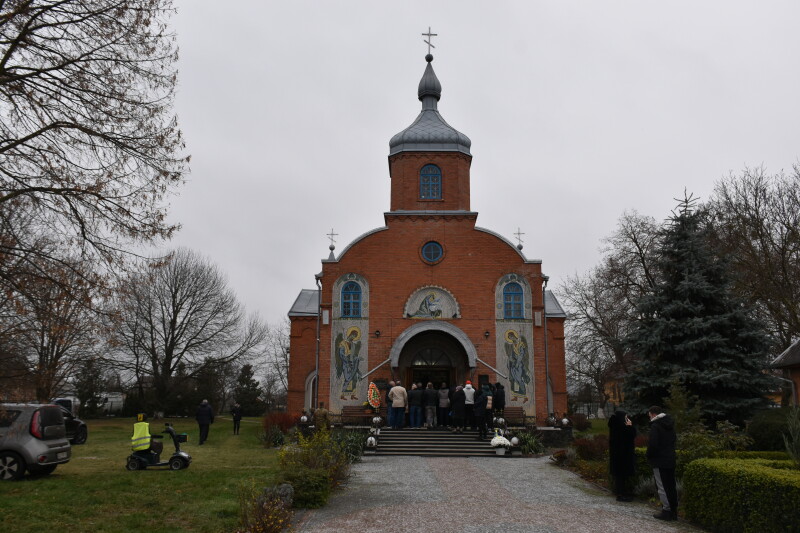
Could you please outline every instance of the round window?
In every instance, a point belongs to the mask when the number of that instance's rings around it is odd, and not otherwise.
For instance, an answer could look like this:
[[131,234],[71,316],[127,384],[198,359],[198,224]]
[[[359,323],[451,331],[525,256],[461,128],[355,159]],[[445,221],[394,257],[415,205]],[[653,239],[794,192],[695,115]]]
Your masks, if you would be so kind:
[[435,263],[442,259],[443,251],[442,247],[438,242],[431,241],[422,246],[422,256],[425,261],[431,263]]

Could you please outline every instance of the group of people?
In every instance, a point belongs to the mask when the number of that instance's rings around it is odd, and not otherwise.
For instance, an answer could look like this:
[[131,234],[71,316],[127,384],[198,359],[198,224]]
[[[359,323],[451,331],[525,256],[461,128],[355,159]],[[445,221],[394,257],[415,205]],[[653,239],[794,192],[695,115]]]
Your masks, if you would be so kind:
[[[675,478],[676,456],[676,436],[674,420],[657,406],[653,406],[648,409],[648,415],[651,423],[646,456],[653,471],[662,510],[653,516],[658,519],[670,521],[677,519],[677,491]],[[627,414],[619,409],[609,419],[609,469],[613,483],[613,489],[618,501],[628,502],[633,500],[633,483],[636,471],[635,442],[636,430]]]
[[388,425],[395,429],[402,429],[405,425],[406,412],[409,416],[408,426],[414,428],[425,428],[443,427],[450,428],[452,432],[461,433],[467,427],[478,431],[480,439],[485,439],[494,416],[501,416],[505,407],[505,390],[502,384],[485,384],[476,389],[470,381],[452,388],[443,382],[437,390],[430,381],[424,388],[422,383],[413,383],[409,391],[399,382],[390,381],[386,397],[386,403],[388,407]]
[[[210,426],[214,421],[214,415],[212,407],[207,400],[203,400],[197,409],[195,417],[199,427],[199,436],[198,441],[200,445],[204,444],[208,438]],[[231,414],[233,422],[233,434],[238,436],[242,417],[242,410],[240,405],[237,401],[231,409]]]

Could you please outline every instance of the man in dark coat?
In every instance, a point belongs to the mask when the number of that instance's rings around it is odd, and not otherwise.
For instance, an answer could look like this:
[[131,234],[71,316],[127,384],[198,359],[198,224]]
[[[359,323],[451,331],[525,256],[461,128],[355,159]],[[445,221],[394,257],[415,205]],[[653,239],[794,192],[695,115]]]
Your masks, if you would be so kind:
[[653,516],[661,520],[677,520],[677,491],[675,477],[676,455],[676,436],[674,420],[657,406],[651,406],[648,411],[651,425],[647,450],[647,458],[653,470],[660,500],[662,504],[662,511]]
[[633,501],[631,481],[635,473],[636,460],[634,443],[636,431],[631,421],[623,410],[618,410],[608,419],[609,435],[609,469],[612,479],[614,492],[617,496],[617,501],[628,502]]
[[234,435],[239,435],[240,424],[242,417],[242,410],[240,405],[237,401],[231,409],[231,411],[233,422],[233,427]]
[[407,392],[409,408],[409,427],[418,428],[422,426],[422,418],[424,399],[424,392],[421,387],[421,383],[412,383],[412,386],[411,390]]
[[463,433],[465,422],[465,394],[461,386],[457,386],[453,396],[452,404],[453,422],[453,428],[452,432],[457,433]]
[[505,390],[502,384],[498,382],[495,386],[495,389],[493,393],[493,401],[492,403],[494,412],[501,417],[503,416],[506,401]]
[[202,445],[208,439],[209,427],[214,421],[214,416],[213,411],[207,400],[204,399],[198,407],[196,413],[196,419],[198,423],[200,432],[199,439],[199,444]]

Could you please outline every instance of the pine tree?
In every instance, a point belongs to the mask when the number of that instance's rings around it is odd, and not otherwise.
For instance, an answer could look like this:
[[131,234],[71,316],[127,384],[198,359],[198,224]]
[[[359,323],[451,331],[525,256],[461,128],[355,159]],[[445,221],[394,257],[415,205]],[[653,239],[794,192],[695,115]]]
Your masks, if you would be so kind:
[[662,405],[673,382],[679,383],[689,395],[698,397],[701,414],[707,425],[725,419],[740,424],[757,408],[764,405],[764,392],[770,389],[770,379],[762,372],[767,356],[767,341],[762,327],[750,311],[731,292],[724,259],[715,255],[709,243],[705,211],[696,208],[692,197],[687,197],[678,207],[662,231],[658,263],[660,280],[649,293],[640,300],[637,309],[640,319],[637,327],[627,336],[626,345],[639,359],[625,381],[625,400],[629,407],[640,411],[651,405]]
[[253,377],[255,372],[252,365],[246,364],[242,366],[239,374],[234,392],[234,400],[240,404],[244,416],[257,416],[264,414],[264,404],[261,398],[263,392],[257,380]]

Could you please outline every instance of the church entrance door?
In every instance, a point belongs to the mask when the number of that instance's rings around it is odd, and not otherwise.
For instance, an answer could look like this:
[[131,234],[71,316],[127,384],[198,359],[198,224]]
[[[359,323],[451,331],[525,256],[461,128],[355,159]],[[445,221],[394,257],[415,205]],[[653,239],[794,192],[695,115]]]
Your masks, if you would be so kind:
[[401,353],[399,363],[399,375],[404,386],[409,390],[412,383],[422,383],[424,388],[429,381],[438,389],[443,381],[449,386],[462,382],[467,378],[469,371],[466,352],[461,344],[449,334],[439,331],[426,331],[415,336],[407,342]]

